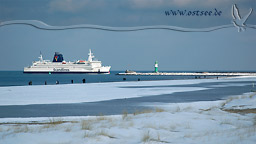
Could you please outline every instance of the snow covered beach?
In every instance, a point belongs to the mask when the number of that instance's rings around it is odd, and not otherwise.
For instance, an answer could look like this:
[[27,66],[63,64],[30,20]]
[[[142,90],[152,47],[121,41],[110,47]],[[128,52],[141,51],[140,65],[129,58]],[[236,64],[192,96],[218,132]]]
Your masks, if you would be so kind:
[[[200,101],[180,103],[141,103],[149,107],[146,110],[129,113],[125,111],[119,115],[112,115],[64,117],[4,118],[0,118],[0,143],[8,144],[9,143],[62,143],[141,143],[255,143],[256,139],[256,120],[255,109],[256,93],[247,91],[249,92],[239,95],[231,95],[222,100],[210,101]],[[40,86],[0,87],[0,105],[15,105],[45,104],[54,103],[72,103],[100,101],[118,99],[127,99],[139,97],[157,96],[163,94],[167,94],[180,92],[191,93],[195,91],[209,90],[218,87],[224,87],[235,86],[238,88],[249,84],[243,82],[256,81],[256,77],[240,77],[240,78],[192,80],[162,81],[126,82],[112,83],[105,83],[77,85]],[[202,83],[206,85],[210,83],[215,83],[205,87],[199,87]],[[255,87],[250,83],[251,91]],[[214,82],[224,82],[222,84]]]

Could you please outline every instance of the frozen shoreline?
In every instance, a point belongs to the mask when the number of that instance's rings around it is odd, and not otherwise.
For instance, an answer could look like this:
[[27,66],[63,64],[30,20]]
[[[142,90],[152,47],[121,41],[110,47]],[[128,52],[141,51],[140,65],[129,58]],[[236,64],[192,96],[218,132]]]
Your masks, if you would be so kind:
[[[256,93],[248,93],[241,96],[237,96],[226,100],[218,101],[212,101],[185,103],[177,103],[161,105],[151,105],[156,110],[150,110],[140,111],[130,114],[125,112],[121,115],[103,116],[68,117],[42,118],[0,118],[0,143],[10,144],[19,142],[20,144],[55,143],[67,143],[72,144],[83,143],[98,144],[102,143],[111,144],[117,144],[122,143],[126,144],[135,143],[200,143],[243,143],[254,144],[256,139],[256,117],[255,113],[233,113],[223,110],[223,108],[240,107],[239,101],[243,101],[242,105],[246,104],[247,99],[254,101],[256,100]],[[248,103],[251,109],[256,109],[256,104]]]
[[[64,143],[75,144],[80,143],[100,144],[102,143],[110,144],[150,143],[196,143],[194,144],[203,143],[243,143],[254,144],[256,140],[256,93],[251,92],[238,96],[229,97],[227,100],[194,102],[186,103],[148,103],[149,110],[136,111],[128,114],[125,110],[122,115],[94,116],[59,117],[9,118],[0,118],[0,143],[9,144],[15,143],[26,144],[55,143]],[[0,104],[5,105],[45,103],[72,102],[95,101],[99,100],[125,98],[140,97],[154,94],[156,95],[180,91],[188,92],[204,89],[208,89],[203,87],[179,87],[184,85],[220,82],[239,82],[237,83],[231,83],[231,85],[241,86],[243,81],[256,81],[255,77],[240,77],[236,78],[220,79],[180,80],[128,82],[88,84],[45,86],[30,86],[8,87],[0,88]],[[225,87],[230,85],[222,83],[221,85],[212,85],[212,87]],[[178,87],[165,87],[174,85]],[[135,86],[140,88],[132,88]],[[62,94],[61,97],[57,94]],[[145,87],[151,87],[146,89]]]
[[[142,97],[160,95],[167,94],[171,94],[177,92],[187,92],[203,90],[210,89],[203,87],[182,87],[183,84],[184,85],[199,84],[203,83],[226,82],[240,82],[250,80],[255,80],[256,82],[256,77],[238,77],[234,78],[212,79],[204,79],[182,80],[172,80],[150,81],[124,82],[98,83],[75,84],[55,85],[44,85],[22,86],[4,87],[0,87],[0,106],[15,105],[43,104],[63,104],[89,102],[94,102],[110,100],[117,99],[121,99]],[[153,88],[142,88],[146,86],[150,86]],[[171,87],[172,85],[178,86],[180,85],[181,87]],[[131,88],[135,86],[140,88]]]

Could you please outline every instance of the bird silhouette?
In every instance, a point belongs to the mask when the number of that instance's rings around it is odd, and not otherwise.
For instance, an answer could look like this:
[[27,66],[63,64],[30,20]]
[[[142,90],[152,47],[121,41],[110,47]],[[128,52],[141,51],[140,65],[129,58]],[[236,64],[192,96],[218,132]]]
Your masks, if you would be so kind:
[[238,28],[238,32],[242,31],[240,30],[245,31],[246,27],[245,23],[248,18],[252,12],[254,10],[251,8],[248,14],[241,18],[240,13],[239,15],[239,11],[235,3],[232,7],[232,9],[231,14],[232,12],[233,19],[232,24],[233,22],[234,26]]

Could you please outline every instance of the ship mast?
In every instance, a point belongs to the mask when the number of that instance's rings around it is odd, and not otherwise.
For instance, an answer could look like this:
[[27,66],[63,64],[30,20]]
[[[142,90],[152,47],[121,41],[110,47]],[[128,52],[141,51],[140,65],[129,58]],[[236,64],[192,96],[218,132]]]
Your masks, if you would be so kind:
[[43,63],[43,59],[41,51],[40,52],[40,56],[38,57],[41,63],[42,61]]
[[94,57],[92,51],[91,53],[91,49],[89,49],[88,58],[88,62],[92,62],[92,60]]

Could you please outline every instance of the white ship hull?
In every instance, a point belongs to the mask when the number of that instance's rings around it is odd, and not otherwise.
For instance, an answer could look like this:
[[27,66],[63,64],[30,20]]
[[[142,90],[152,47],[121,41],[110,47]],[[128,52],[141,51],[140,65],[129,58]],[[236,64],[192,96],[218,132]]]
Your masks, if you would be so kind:
[[37,68],[25,67],[24,69],[24,73],[109,73],[110,71],[110,67],[103,67],[90,69],[84,68],[65,67],[61,67],[47,68]]
[[[96,61],[92,59],[94,57],[90,51],[88,59],[88,61],[84,61],[68,62],[63,61],[59,62],[50,62],[49,60],[43,60],[42,55],[40,55],[39,59],[41,60],[34,62],[33,62],[32,66],[26,67],[24,69],[24,73],[109,73],[111,67],[109,66],[102,66],[101,61]],[[57,61],[57,57],[56,60]]]

